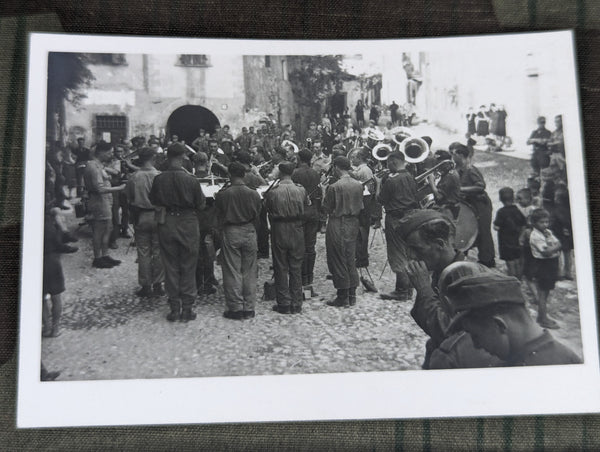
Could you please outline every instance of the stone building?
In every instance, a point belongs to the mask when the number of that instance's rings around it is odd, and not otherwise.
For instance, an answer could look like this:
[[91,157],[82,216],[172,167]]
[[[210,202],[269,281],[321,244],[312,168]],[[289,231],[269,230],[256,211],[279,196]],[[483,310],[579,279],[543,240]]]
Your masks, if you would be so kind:
[[177,135],[189,143],[197,136],[200,127],[211,133],[217,125],[229,125],[234,135],[240,131],[242,126],[257,125],[260,118],[271,113],[283,123],[292,122],[295,115],[286,58],[282,56],[203,55],[163,54],[88,54],[89,68],[95,78],[90,87],[84,89],[85,97],[78,108],[66,101],[63,122],[67,142],[83,135],[88,145],[101,139],[113,142],[139,135]]
[[507,112],[507,133],[513,140],[516,147],[523,147],[532,130],[536,127],[536,117],[542,115],[547,117],[547,127],[554,128],[553,117],[564,112],[560,110],[568,100],[568,85],[564,83],[568,69],[568,65],[557,64],[555,52],[552,46],[542,47],[536,46],[531,48],[498,47],[494,52],[480,52],[476,54],[465,52],[432,52],[426,54],[421,66],[424,79],[421,91],[422,99],[420,103],[422,115],[431,122],[449,130],[463,134],[467,131],[466,113],[470,107],[477,111],[482,104],[488,106],[492,103],[504,106]]

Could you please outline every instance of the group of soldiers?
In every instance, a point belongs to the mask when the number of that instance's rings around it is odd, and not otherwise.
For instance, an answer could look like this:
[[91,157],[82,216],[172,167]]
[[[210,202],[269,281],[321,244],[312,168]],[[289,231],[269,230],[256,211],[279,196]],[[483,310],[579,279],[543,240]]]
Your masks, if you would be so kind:
[[[242,147],[237,139],[229,149],[210,136],[189,146],[174,137],[164,150],[153,141],[136,149],[134,158],[118,155],[129,175],[126,182],[114,185],[105,169],[113,160],[113,145],[99,141],[83,173],[94,240],[94,266],[104,269],[119,264],[107,254],[110,231],[111,200],[122,191],[126,196],[138,254],[139,297],[167,295],[170,309],[166,320],[187,322],[195,319],[194,304],[198,294],[216,293],[215,261],[221,265],[226,319],[243,320],[256,316],[258,257],[264,257],[264,240],[270,240],[276,303],[272,309],[281,314],[302,314],[303,299],[315,295],[313,285],[318,231],[325,233],[327,267],[337,294],[326,305],[346,309],[356,304],[360,268],[369,268],[368,241],[370,228],[380,228],[382,216],[389,266],[396,275],[396,287],[381,298],[414,302],[411,313],[416,323],[430,336],[423,368],[453,368],[581,362],[579,358],[529,319],[518,280],[492,271],[494,255],[490,229],[491,207],[482,174],[470,164],[471,153],[467,147],[457,142],[434,154],[434,163],[447,159],[454,162],[438,181],[426,178],[435,199],[435,208],[422,209],[420,188],[403,152],[396,149],[374,167],[371,150],[364,140],[354,140],[352,150],[340,143],[327,150],[318,136],[297,147],[291,134],[279,136],[280,146],[268,155],[270,165],[260,165],[266,160],[260,145],[250,140]],[[467,262],[464,253],[455,250],[456,212],[458,201],[471,197],[481,223],[477,241],[480,263]],[[214,185],[226,177],[224,186]]]

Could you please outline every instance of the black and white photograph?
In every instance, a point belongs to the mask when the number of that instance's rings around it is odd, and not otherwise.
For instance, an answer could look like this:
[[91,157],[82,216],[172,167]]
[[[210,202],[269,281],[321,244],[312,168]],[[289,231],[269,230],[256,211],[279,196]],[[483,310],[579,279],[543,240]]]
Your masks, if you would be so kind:
[[18,417],[20,426],[49,426],[453,416],[586,412],[600,408],[597,331],[578,87],[571,32],[559,32],[413,40],[361,41],[253,41],[32,34],[30,38]]

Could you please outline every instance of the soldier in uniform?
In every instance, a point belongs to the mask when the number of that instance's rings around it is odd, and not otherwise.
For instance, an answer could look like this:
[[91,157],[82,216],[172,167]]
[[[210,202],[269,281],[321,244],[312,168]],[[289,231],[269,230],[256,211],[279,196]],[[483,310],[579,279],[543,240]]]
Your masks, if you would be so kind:
[[471,368],[498,366],[502,364],[499,359],[482,350],[475,349],[469,334],[457,329],[452,335],[447,332],[451,319],[451,314],[446,308],[439,295],[438,280],[443,270],[454,262],[461,262],[466,259],[465,255],[454,248],[455,227],[449,217],[437,211],[436,210],[414,210],[400,220],[394,233],[407,244],[408,254],[417,261],[408,261],[407,272],[412,284],[416,289],[417,295],[410,314],[415,321],[430,338],[426,344],[425,360],[422,367],[426,369]]
[[232,184],[218,192],[215,196],[215,204],[223,235],[222,244],[223,261],[222,265],[224,290],[227,309],[224,313],[225,318],[240,320],[254,317],[255,313],[257,270],[257,245],[256,226],[262,206],[262,200],[257,191],[250,188],[244,184],[245,168],[240,162],[232,162],[228,168]]
[[328,187],[323,204],[324,211],[329,214],[326,232],[326,247],[328,268],[332,276],[334,286],[337,290],[337,298],[326,303],[331,306],[344,307],[356,304],[356,288],[359,283],[359,279],[356,267],[356,241],[359,225],[358,215],[363,208],[363,187],[361,183],[350,176],[351,164],[347,157],[339,156],[333,160],[334,173],[339,177],[338,181]]
[[292,181],[292,175],[296,166],[292,162],[283,162],[278,165],[280,182],[265,194],[265,202],[271,225],[271,239],[274,275],[277,294],[277,304],[273,306],[273,310],[282,314],[293,314],[300,313],[302,309],[302,266],[305,248],[303,224],[305,208],[308,204],[308,199],[306,191],[303,186]]
[[312,287],[314,266],[316,261],[316,246],[317,234],[319,230],[319,224],[322,196],[319,173],[309,166],[312,158],[312,154],[308,149],[304,149],[298,152],[299,164],[292,174],[292,179],[295,183],[303,186],[307,193],[310,204],[305,210],[303,229],[304,231],[304,245],[305,249],[302,267],[302,285],[306,288],[311,291],[311,297],[316,295]]
[[136,294],[141,297],[160,296],[165,294],[162,285],[164,278],[164,270],[160,253],[158,234],[158,227],[155,216],[156,210],[149,198],[150,192],[154,178],[160,173],[153,166],[156,153],[153,149],[145,148],[140,151],[139,156],[140,169],[129,178],[126,190],[133,221],[138,257],[138,279],[141,289]]
[[473,209],[477,217],[478,228],[478,232],[475,244],[478,250],[478,259],[480,263],[490,268],[495,266],[495,248],[491,232],[492,214],[492,203],[485,190],[486,184],[482,174],[476,167],[471,164],[468,148],[460,143],[452,149],[452,156],[456,166],[456,170],[460,178],[460,189],[461,195],[465,200]]
[[481,266],[474,268],[476,264],[465,262],[457,262],[445,269],[440,277],[440,292],[448,300],[450,307],[456,314],[448,328],[460,326],[470,334],[476,348],[483,349],[502,360],[509,366],[581,364],[582,360],[572,350],[555,339],[550,332],[540,326],[531,318],[521,291],[520,283],[517,278],[490,271]]
[[121,261],[108,256],[108,247],[112,224],[112,207],[113,193],[124,190],[126,185],[122,184],[112,187],[110,181],[110,177],[106,171],[104,165],[111,161],[114,147],[109,143],[101,141],[97,145],[93,158],[88,161],[83,173],[83,179],[89,196],[88,207],[91,218],[90,222],[92,227],[92,241],[94,257],[92,266],[96,268],[110,268],[121,263]]
[[409,210],[419,208],[416,182],[413,177],[406,169],[405,155],[401,152],[397,151],[391,153],[386,161],[390,174],[382,180],[381,189],[378,199],[385,209],[385,231],[388,260],[391,268],[396,274],[395,290],[388,294],[382,294],[380,298],[406,301],[412,297],[412,290],[407,276],[405,272],[405,267],[407,260],[405,245],[394,232],[398,223]]
[[158,223],[159,242],[165,273],[166,290],[171,310],[166,319],[172,321],[180,319],[184,321],[194,320],[197,316],[192,310],[197,291],[196,284],[196,269],[200,238],[198,217],[205,206],[205,198],[196,178],[184,170],[183,164],[186,147],[180,143],[173,143],[167,150],[169,165],[166,170],[154,178],[150,194],[150,200],[155,207],[163,208]]

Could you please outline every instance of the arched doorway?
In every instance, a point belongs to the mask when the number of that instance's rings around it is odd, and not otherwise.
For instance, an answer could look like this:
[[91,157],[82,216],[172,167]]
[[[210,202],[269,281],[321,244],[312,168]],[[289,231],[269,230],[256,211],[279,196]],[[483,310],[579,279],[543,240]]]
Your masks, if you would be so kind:
[[215,130],[215,126],[220,125],[218,118],[209,110],[203,107],[194,105],[184,105],[173,111],[169,117],[167,122],[166,133],[169,138],[174,134],[189,144],[199,135],[199,129],[202,128],[207,132],[212,134]]

